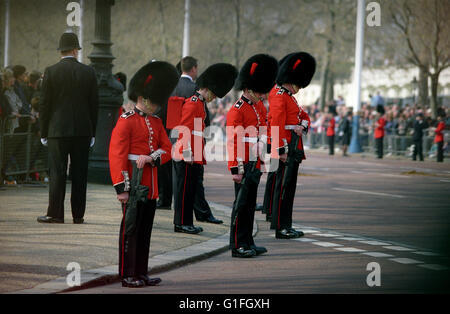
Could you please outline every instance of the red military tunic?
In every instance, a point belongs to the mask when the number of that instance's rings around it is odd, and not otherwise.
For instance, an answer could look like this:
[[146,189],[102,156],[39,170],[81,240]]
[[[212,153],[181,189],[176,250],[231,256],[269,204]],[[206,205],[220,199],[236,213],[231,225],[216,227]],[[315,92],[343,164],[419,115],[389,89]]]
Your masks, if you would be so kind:
[[438,125],[435,131],[436,136],[435,134],[434,143],[444,142],[444,137],[442,132],[445,130],[445,124],[442,120]]
[[326,134],[326,136],[334,136],[335,134],[335,120],[336,119],[332,118],[331,119],[328,123]]
[[375,129],[374,135],[375,139],[384,137],[384,133],[385,133],[384,129],[386,124],[386,120],[382,117],[377,120],[377,125]]
[[[228,160],[228,169],[234,174],[238,174],[238,160],[241,160],[245,164],[250,161],[250,144],[256,145],[259,140],[267,144],[267,111],[262,102],[260,101],[255,104],[244,96],[242,96],[229,111],[227,115],[227,138]],[[260,162],[258,159],[257,168],[260,169]]]
[[151,155],[155,161],[155,166],[148,164],[145,165],[141,184],[149,187],[148,199],[158,199],[158,193],[157,169],[156,165],[163,164],[171,159],[171,144],[161,120],[157,117],[148,115],[136,109],[121,115],[112,133],[110,144],[109,152],[110,172],[113,184],[118,194],[129,191],[132,172],[132,165],[131,160],[136,160],[139,155]]
[[[303,125],[306,134],[310,124],[310,119],[307,113],[297,102],[295,98],[290,91],[283,87],[276,85],[269,94],[269,113],[268,118],[270,127],[269,132],[272,142],[272,153],[276,148],[279,154],[283,154],[284,150],[283,147],[287,146],[291,141],[291,130],[297,125]],[[302,139],[300,136],[297,149],[304,151]],[[279,137],[277,142],[276,140],[276,135],[272,133],[277,126],[279,130]]]
[[179,137],[175,145],[175,149],[177,153],[177,159],[181,159],[185,161],[193,160],[196,164],[206,164],[206,161],[204,157],[204,143],[203,132],[205,128],[206,111],[205,108],[206,104],[201,94],[195,93],[195,95],[188,99],[184,104],[182,108],[182,113],[180,123],[175,129],[179,130]]

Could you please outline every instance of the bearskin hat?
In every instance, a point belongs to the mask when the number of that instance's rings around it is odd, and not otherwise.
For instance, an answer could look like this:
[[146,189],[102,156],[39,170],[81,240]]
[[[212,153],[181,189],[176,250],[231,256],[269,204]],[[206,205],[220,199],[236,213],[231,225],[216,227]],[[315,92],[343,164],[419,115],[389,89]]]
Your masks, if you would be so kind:
[[146,99],[148,99],[153,103],[162,106],[166,105],[169,97],[177,85],[179,78],[178,72],[174,66],[164,61],[155,61],[147,64],[137,71],[131,80],[129,85],[128,98],[137,103],[137,98],[141,96]]
[[121,83],[124,89],[124,91],[126,91],[127,85],[127,78],[126,74],[122,72],[119,72],[115,74],[114,77],[119,83]]
[[274,86],[278,71],[278,63],[275,58],[266,54],[257,54],[248,59],[239,73],[235,86],[236,90],[241,90],[248,89],[260,93],[268,93]]
[[222,98],[230,91],[234,84],[238,73],[236,68],[230,64],[222,63],[217,63],[207,68],[198,78],[196,83],[199,88],[207,88],[213,92],[218,98]]
[[296,53],[292,53],[286,56],[280,61],[281,63],[277,78],[277,84],[281,85],[286,83],[290,84],[294,84],[300,87],[300,88],[304,88],[309,85],[314,75],[316,67],[316,62],[313,56],[305,52],[300,52]]

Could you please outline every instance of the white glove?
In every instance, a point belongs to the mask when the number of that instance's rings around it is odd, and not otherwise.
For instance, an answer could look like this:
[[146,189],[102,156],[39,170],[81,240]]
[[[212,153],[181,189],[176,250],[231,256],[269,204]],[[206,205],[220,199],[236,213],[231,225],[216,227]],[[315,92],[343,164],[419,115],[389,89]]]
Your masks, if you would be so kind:
[[48,142],[47,138],[41,138],[41,142],[43,146],[47,147],[48,146]]
[[90,147],[93,147],[95,143],[95,137],[92,137],[91,140]]

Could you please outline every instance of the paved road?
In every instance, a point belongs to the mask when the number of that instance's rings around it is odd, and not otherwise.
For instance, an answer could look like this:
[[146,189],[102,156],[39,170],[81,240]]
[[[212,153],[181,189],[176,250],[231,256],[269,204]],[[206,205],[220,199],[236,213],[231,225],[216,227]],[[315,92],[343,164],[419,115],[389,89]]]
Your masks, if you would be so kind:
[[[343,158],[339,156],[331,157],[321,153],[310,153],[307,161],[302,165],[293,218],[294,224],[306,233],[305,237],[297,240],[277,240],[259,212],[256,217],[260,231],[256,238],[257,244],[266,246],[269,251],[266,255],[246,260],[232,258],[228,252],[198,263],[193,264],[162,274],[163,282],[162,286],[136,290],[124,289],[118,284],[82,291],[80,293],[197,293],[201,294],[218,293],[383,293],[450,292],[449,272],[450,266],[450,229],[450,164],[422,163],[394,160],[379,160],[357,157]],[[206,170],[206,192],[209,200],[231,206],[233,199],[232,184],[223,165],[219,163],[211,163]],[[369,287],[366,280],[373,269],[367,270],[367,265],[374,261],[381,269],[381,286]],[[259,202],[263,201],[264,175],[259,192]]]

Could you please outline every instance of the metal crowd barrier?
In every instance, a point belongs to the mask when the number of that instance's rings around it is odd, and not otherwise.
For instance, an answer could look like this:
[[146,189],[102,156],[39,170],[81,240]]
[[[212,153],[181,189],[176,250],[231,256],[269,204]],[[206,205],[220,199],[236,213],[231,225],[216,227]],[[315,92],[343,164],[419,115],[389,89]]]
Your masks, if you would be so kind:
[[[384,150],[384,155],[392,155],[410,157],[412,156],[413,146],[414,143],[412,137],[407,135],[403,136],[395,135],[385,135],[383,142]],[[325,133],[312,133],[307,135],[306,145],[314,149],[328,149],[328,139]],[[375,141],[373,133],[360,133],[360,142],[364,152],[375,154],[376,149],[375,146]],[[432,157],[436,157],[436,146],[434,143],[434,136],[423,136],[423,152],[424,156]],[[335,148],[342,146],[342,140],[337,134],[335,137]],[[444,131],[444,139],[448,144],[450,137],[450,131]],[[445,157],[449,159],[450,155],[448,149],[444,153]]]
[[[0,119],[0,185],[11,176],[16,181],[27,182],[41,180],[44,178],[34,176],[35,173],[41,174],[46,173],[48,177],[48,149],[41,144],[38,132],[33,130],[33,124],[29,118],[27,122],[27,129],[25,132],[15,133],[10,128],[11,117]],[[29,115],[24,117],[30,118]]]

